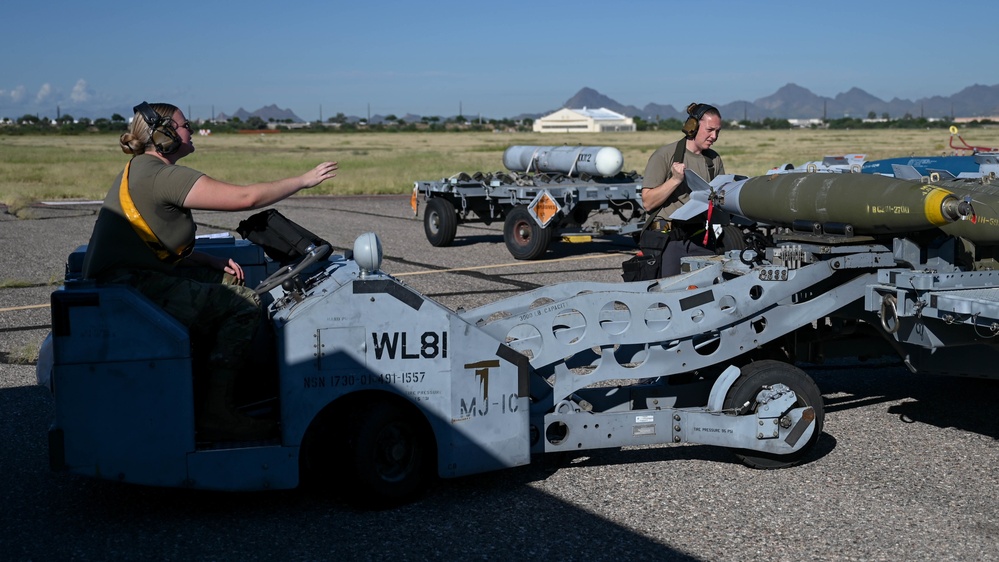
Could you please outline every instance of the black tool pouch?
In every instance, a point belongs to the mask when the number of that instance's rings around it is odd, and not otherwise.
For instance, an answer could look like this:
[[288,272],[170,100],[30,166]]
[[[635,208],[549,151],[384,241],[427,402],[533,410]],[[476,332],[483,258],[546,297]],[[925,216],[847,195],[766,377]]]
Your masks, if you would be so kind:
[[660,277],[662,253],[636,255],[622,263],[622,277],[625,282],[653,280]]
[[240,222],[236,230],[243,238],[261,246],[268,257],[284,265],[304,256],[312,246],[317,247],[329,243],[281,214],[276,210],[270,209],[255,214]]
[[652,280],[660,278],[662,254],[664,249],[671,239],[669,234],[654,230],[643,230],[640,236],[639,245],[642,255],[637,255],[622,263],[622,277],[625,282]]

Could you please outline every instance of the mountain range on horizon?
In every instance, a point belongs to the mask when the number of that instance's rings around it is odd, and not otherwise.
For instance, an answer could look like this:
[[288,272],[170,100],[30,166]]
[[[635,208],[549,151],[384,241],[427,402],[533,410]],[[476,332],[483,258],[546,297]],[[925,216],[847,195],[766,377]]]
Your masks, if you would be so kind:
[[[766,118],[789,119],[835,119],[845,117],[866,118],[872,113],[878,117],[887,115],[894,120],[905,116],[930,118],[977,117],[983,118],[999,116],[999,84],[989,86],[974,84],[950,96],[933,96],[912,101],[896,98],[886,102],[858,88],[854,87],[831,98],[818,95],[794,83],[788,83],[772,94],[752,101],[740,100],[722,104],[707,100],[691,100],[715,105],[725,119],[759,121]],[[561,108],[605,108],[632,117],[639,117],[646,120],[669,119],[682,119],[686,117],[685,107],[679,109],[667,104],[648,103],[642,108],[622,104],[588,87],[584,87],[563,104]],[[221,113],[215,118],[224,120],[237,117],[244,121],[255,116],[267,121],[289,121],[298,123],[305,122],[291,111],[272,104],[250,113],[241,107],[231,115]],[[560,109],[556,108],[543,112],[519,115],[510,118],[518,120],[527,118],[536,119]],[[410,123],[422,120],[421,115],[407,114],[398,118]],[[370,118],[371,123],[383,122],[385,116],[375,115]],[[361,121],[361,117],[347,116],[349,122]]]

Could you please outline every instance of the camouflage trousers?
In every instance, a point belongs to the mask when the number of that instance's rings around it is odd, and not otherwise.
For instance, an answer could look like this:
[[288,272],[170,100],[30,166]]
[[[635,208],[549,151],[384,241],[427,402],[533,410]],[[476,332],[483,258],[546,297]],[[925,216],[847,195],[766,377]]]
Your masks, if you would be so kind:
[[237,369],[241,367],[251,348],[253,337],[263,317],[259,298],[251,289],[237,284],[234,276],[204,267],[182,267],[171,273],[133,269],[120,269],[103,278],[103,283],[129,284],[189,329],[193,348],[206,353],[208,366],[213,369]]

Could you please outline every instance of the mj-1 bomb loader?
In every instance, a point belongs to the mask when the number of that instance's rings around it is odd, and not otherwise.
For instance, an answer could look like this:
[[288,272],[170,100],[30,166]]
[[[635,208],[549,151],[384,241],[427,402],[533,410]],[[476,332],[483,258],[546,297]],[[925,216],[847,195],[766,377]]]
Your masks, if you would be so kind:
[[199,250],[237,257],[266,303],[269,330],[258,347],[259,383],[245,412],[278,420],[281,433],[254,442],[210,442],[195,431],[192,377],[196,364],[186,330],[131,289],[77,280],[80,252],[71,257],[66,284],[52,295],[53,331],[41,354],[38,373],[55,397],[55,420],[49,435],[52,466],[79,474],[140,484],[226,490],[290,489],[305,480],[335,485],[364,506],[414,498],[433,475],[446,478],[526,464],[543,455],[603,448],[692,442],[727,447],[751,467],[780,468],[807,459],[823,429],[822,393],[794,359],[818,360],[836,339],[865,343],[848,347],[857,354],[898,354],[912,370],[998,377],[986,367],[997,359],[994,338],[999,332],[999,271],[968,271],[955,265],[957,241],[937,228],[873,233],[794,231],[793,224],[754,238],[748,249],[717,256],[684,259],[687,272],[671,278],[629,283],[571,282],[548,286],[469,310],[450,310],[381,270],[381,244],[373,233],[360,236],[352,252],[328,255],[329,248],[309,248],[296,263],[278,268],[259,246],[230,238],[199,241]]
[[[197,346],[179,324],[129,287],[95,285],[77,278],[82,249],[71,256],[66,284],[52,295],[53,330],[38,369],[40,382],[52,388],[56,417],[49,436],[52,466],[89,476],[150,485],[229,490],[279,489],[297,486],[302,478],[337,483],[359,503],[378,504],[412,498],[432,476],[452,477],[525,464],[542,454],[610,447],[691,442],[731,447],[756,466],[784,466],[798,462],[820,436],[823,416],[821,398],[813,382],[797,367],[769,360],[750,365],[740,357],[760,345],[760,326],[744,320],[743,299],[764,310],[808,285],[805,276],[786,282],[738,277],[723,294],[713,287],[723,276],[721,261],[682,277],[653,284],[570,283],[548,287],[470,311],[451,311],[380,270],[381,244],[371,233],[358,239],[353,252],[325,257],[328,247],[309,250],[298,263],[276,269],[256,245],[224,238],[198,241],[199,250],[238,257],[265,301],[271,330],[256,348],[259,384],[245,412],[278,420],[281,434],[250,442],[208,442],[196,433],[194,400]],[[834,310],[836,300],[820,299],[807,306],[817,316]]]

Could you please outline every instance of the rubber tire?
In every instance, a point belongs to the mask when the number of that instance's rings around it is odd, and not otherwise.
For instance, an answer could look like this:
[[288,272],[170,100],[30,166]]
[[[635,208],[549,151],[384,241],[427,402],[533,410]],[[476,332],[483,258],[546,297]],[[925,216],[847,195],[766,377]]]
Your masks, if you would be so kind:
[[457,230],[458,219],[454,205],[449,200],[439,197],[429,198],[424,215],[424,228],[426,237],[433,247],[448,247],[454,242]]
[[542,229],[530,214],[526,206],[519,205],[512,208],[507,214],[504,225],[504,240],[509,251],[513,257],[519,260],[533,260],[545,255],[554,237],[554,229],[550,223],[548,227]]
[[[798,397],[794,407],[811,406],[815,413],[815,430],[808,443],[797,452],[785,455],[777,455],[742,449],[731,449],[738,459],[748,466],[760,469],[776,469],[789,467],[799,463],[814,447],[822,431],[824,416],[822,395],[814,381],[802,370],[790,364],[774,360],[760,360],[742,367],[742,373],[730,389],[724,403],[725,410],[733,410],[740,407],[748,401],[755,403],[755,398],[763,387],[775,384],[783,384],[789,387]],[[740,415],[755,415],[755,410],[740,413]]]
[[354,409],[349,418],[343,461],[344,477],[344,495],[348,501],[358,507],[379,509],[410,502],[425,492],[433,475],[434,459],[434,448],[423,423],[407,408],[384,401],[377,401]]
[[720,237],[720,250],[723,254],[733,250],[744,250],[748,247],[742,230],[740,227],[733,225],[727,225],[722,227],[722,233]]

